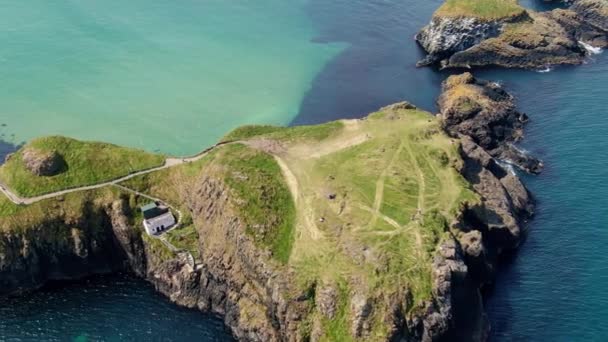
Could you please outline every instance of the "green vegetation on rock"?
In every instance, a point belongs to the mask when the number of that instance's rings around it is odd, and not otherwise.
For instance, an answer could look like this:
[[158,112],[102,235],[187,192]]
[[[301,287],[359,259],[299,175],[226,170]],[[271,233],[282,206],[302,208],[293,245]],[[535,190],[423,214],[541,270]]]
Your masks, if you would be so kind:
[[266,153],[252,149],[243,145],[234,145],[226,147],[227,151],[223,160],[228,171],[225,176],[225,181],[235,193],[237,200],[242,203],[238,208],[247,227],[247,232],[252,235],[257,242],[270,249],[276,259],[285,264],[289,260],[293,246],[294,238],[295,205],[288,186],[281,173],[281,169],[273,157]]
[[475,17],[479,19],[489,20],[493,20],[517,16],[523,13],[525,9],[519,5],[517,0],[446,0],[442,6],[435,12],[435,17]]
[[[135,172],[160,166],[164,163],[164,156],[151,154],[142,151],[99,142],[85,142],[63,137],[49,137],[33,140],[9,158],[7,162],[0,167],[0,181],[20,195],[31,197],[76,187],[96,184],[101,182],[113,180]],[[27,160],[26,155],[39,155],[41,160],[53,155],[59,156],[60,160],[49,160],[48,163],[55,163],[53,175],[48,176],[35,174]]]
[[341,121],[335,121],[324,124],[311,126],[305,126],[283,127],[263,125],[252,125],[240,127],[234,130],[225,136],[221,141],[237,141],[246,140],[254,138],[266,138],[279,140],[302,139],[319,141],[326,138],[338,131],[343,127]]
[[72,222],[75,226],[83,222],[82,219],[91,212],[90,208],[97,208],[106,205],[120,198],[121,194],[118,190],[109,187],[92,191],[71,193],[63,196],[38,202],[27,206],[14,204],[3,196],[0,196],[0,231],[21,231],[29,229],[38,229],[47,225],[54,220],[58,220],[64,222]]
[[[286,263],[289,258],[294,239],[294,230],[295,209],[291,193],[281,174],[281,170],[274,158],[268,154],[240,144],[232,144],[219,147],[199,161],[136,177],[123,183],[127,187],[160,198],[181,209],[183,213],[188,213],[186,199],[182,195],[190,191],[197,180],[206,175],[221,180],[232,190],[231,200],[246,226],[246,230],[262,248],[269,248],[274,258],[282,263]],[[167,234],[169,241],[178,247],[186,249],[197,255],[198,234],[187,223],[183,227]]]

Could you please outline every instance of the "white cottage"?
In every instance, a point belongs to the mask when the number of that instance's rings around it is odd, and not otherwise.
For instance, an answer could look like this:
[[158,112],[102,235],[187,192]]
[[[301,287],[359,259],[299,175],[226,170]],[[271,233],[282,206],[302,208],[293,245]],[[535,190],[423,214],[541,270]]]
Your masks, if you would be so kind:
[[176,223],[176,219],[168,208],[159,206],[155,203],[151,203],[141,208],[144,218],[143,224],[147,233],[150,235],[157,235],[173,227]]

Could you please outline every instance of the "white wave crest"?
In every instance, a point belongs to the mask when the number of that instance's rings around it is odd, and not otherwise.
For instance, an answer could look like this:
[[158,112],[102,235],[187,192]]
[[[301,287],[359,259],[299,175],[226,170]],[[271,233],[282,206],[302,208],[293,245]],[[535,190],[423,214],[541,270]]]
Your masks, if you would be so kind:
[[526,149],[521,147],[514,144],[509,144],[509,147],[513,148],[515,150],[521,154],[525,155],[529,155],[531,153]]
[[516,176],[517,175],[514,163],[512,161],[508,160],[497,160],[497,162],[499,165],[500,166],[510,174],[514,176]]
[[547,73],[553,70],[551,69],[553,68],[547,67],[543,68],[545,69],[540,69],[536,70],[537,72],[542,73]]
[[591,55],[597,55],[602,53],[604,51],[599,47],[595,47],[589,44],[582,41],[579,41],[579,44],[584,47],[588,54]]

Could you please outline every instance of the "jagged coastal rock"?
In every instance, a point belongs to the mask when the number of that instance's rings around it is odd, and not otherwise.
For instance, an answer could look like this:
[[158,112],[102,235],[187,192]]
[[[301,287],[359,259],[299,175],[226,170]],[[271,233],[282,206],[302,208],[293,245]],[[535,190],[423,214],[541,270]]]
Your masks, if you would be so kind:
[[497,37],[502,33],[503,28],[506,23],[521,20],[520,16],[526,16],[526,12],[522,12],[515,15],[506,17],[486,20],[474,17],[461,17],[455,18],[448,16],[435,16],[429,25],[419,32],[416,38],[420,45],[424,47],[428,54],[426,58],[418,62],[418,66],[422,66],[431,65],[447,59],[457,53],[468,49],[479,44],[485,40],[490,38]]
[[[1,206],[0,227],[0,295],[21,293],[38,288],[51,280],[76,279],[99,273],[129,271],[148,280],[175,304],[221,315],[237,339],[245,341],[321,341],[328,340],[387,341],[486,340],[489,326],[483,310],[482,287],[492,282],[499,254],[519,246],[522,223],[533,213],[534,201],[517,177],[500,166],[497,158],[504,158],[508,145],[522,137],[523,116],[514,109],[511,96],[494,84],[474,79],[470,74],[449,78],[444,87],[441,118],[435,119],[407,102],[386,107],[363,120],[351,120],[304,128],[244,127],[225,138],[240,143],[224,145],[200,163],[150,174],[123,185],[178,203],[187,218],[184,229],[166,237],[182,250],[174,254],[159,240],[144,234],[138,213],[139,195],[112,187],[72,194],[22,207]],[[407,191],[422,192],[426,201],[451,195],[459,205],[429,212],[416,201],[412,204]],[[389,196],[373,191],[378,197],[369,204],[352,189],[361,180],[366,183],[378,185],[403,184],[383,189]],[[409,169],[425,170],[425,186],[416,182],[419,174]],[[496,113],[489,112],[489,105],[501,109]],[[458,87],[466,87],[465,98]],[[392,205],[405,209],[392,211]],[[442,129],[458,139],[446,136]]]
[[476,79],[469,72],[448,78],[443,84],[443,91],[438,102],[444,128],[453,136],[457,137],[463,135],[468,136],[492,156],[499,159],[513,164],[528,172],[539,173],[542,169],[542,162],[516,148],[513,144],[523,139],[523,128],[528,119],[527,115],[516,110],[513,97],[508,93],[497,83]]
[[422,29],[416,37],[417,42],[428,52],[427,57],[419,62],[418,66],[438,64],[447,68],[486,66],[492,65],[513,68],[544,68],[553,65],[582,63],[588,55],[608,46],[608,0],[576,0],[570,8],[539,13],[531,10],[525,10],[514,1],[497,2],[504,7],[500,11],[495,9],[490,14],[484,10],[484,5],[493,0],[483,0],[476,2],[459,2],[455,0],[448,0],[434,15],[429,25]]

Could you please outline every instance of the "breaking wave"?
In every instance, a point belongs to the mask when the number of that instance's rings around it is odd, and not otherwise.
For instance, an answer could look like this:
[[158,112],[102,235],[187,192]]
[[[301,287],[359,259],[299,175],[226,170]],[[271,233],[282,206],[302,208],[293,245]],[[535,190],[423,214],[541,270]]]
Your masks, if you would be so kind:
[[597,55],[602,53],[604,51],[599,47],[595,47],[589,44],[582,41],[579,41],[579,44],[584,47],[588,54],[593,55]]
[[542,69],[538,69],[537,72],[542,73],[547,73],[553,70],[551,67],[546,67]]

